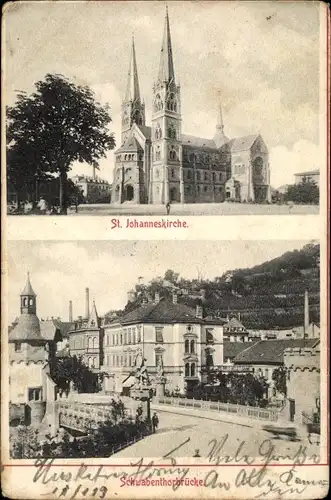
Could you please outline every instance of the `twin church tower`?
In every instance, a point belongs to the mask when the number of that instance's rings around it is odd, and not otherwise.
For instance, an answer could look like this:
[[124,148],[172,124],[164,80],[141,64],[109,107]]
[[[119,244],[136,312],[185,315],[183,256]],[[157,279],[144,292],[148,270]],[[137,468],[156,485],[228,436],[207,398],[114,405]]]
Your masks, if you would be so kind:
[[167,9],[165,19],[158,74],[152,91],[152,125],[147,127],[145,116],[145,103],[141,98],[134,40],[132,40],[131,58],[125,95],[122,105],[122,121],[121,146],[115,153],[114,179],[112,189],[112,203],[118,204],[129,202],[136,204],[196,203],[222,202],[228,199],[239,201],[270,201],[270,176],[267,147],[260,135],[251,135],[230,140],[225,136],[221,106],[219,103],[219,114],[214,139],[207,139],[183,134],[181,128],[181,90],[176,80],[173,58],[169,18]]

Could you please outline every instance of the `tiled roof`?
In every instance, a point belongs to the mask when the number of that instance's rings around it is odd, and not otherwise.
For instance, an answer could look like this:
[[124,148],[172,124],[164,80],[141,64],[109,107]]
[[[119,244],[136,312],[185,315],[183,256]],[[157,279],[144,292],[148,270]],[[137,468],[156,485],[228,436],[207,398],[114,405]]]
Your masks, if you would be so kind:
[[151,127],[140,125],[138,125],[138,127],[141,131],[145,137],[147,139],[151,139]]
[[137,141],[135,137],[129,137],[125,142],[116,152],[124,152],[139,151],[141,150],[142,152],[142,148],[138,141]]
[[232,317],[224,326],[224,328],[245,328],[243,324],[235,317]]
[[40,329],[40,324],[39,320],[36,315],[30,314],[22,314],[19,318],[17,325],[10,331],[9,336],[9,342],[17,341],[38,340],[38,339],[42,340]]
[[180,303],[175,304],[171,301],[161,298],[158,303],[149,303],[142,305],[136,309],[113,321],[112,323],[130,324],[139,323],[198,323],[219,324],[219,320],[207,320],[196,318],[196,310]]
[[211,139],[207,139],[194,136],[190,135],[182,134],[181,138],[183,146],[189,146],[201,148],[217,149],[215,142]]
[[313,170],[304,172],[296,173],[293,175],[298,176],[311,175],[315,175],[320,173],[320,170],[318,169]]
[[55,341],[63,340],[64,338],[68,338],[68,333],[72,327],[72,323],[68,322],[63,322],[59,320],[55,319],[50,319],[52,320],[41,321],[40,326],[41,332],[41,336],[47,340],[50,341],[54,340]]
[[224,341],[223,348],[223,355],[225,362],[228,358],[232,359],[244,350],[252,346],[254,342],[236,342]]
[[283,354],[285,349],[290,348],[296,348],[313,347],[320,341],[317,339],[284,339],[280,340],[263,340],[253,344],[252,346],[239,353],[234,359],[234,364],[283,364]]
[[256,135],[249,135],[233,139],[231,147],[231,152],[235,152],[244,151],[248,150],[253,145],[255,141],[259,136],[255,134]]

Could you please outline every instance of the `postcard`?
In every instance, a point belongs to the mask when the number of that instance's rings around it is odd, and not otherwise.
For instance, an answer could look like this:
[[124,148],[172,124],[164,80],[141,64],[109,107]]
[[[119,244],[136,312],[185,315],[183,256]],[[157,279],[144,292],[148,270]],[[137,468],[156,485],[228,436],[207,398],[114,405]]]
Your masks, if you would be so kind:
[[328,142],[329,112],[329,13],[325,4],[314,2],[233,2],[215,1],[111,1],[8,2],[3,8],[3,85],[2,215],[1,380],[1,453],[3,494],[12,499],[148,499],[152,498],[269,499],[307,500],[327,497],[329,486],[329,368],[328,247],[329,171]]

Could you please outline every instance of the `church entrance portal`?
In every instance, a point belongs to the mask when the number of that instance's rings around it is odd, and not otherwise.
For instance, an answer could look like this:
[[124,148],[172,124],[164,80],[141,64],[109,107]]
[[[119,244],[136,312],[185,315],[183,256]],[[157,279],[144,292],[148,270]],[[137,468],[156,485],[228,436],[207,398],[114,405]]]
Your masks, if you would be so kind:
[[125,189],[125,201],[132,201],[134,198],[134,189],[132,185],[127,185]]
[[170,201],[173,202],[180,202],[178,190],[174,187],[170,189]]

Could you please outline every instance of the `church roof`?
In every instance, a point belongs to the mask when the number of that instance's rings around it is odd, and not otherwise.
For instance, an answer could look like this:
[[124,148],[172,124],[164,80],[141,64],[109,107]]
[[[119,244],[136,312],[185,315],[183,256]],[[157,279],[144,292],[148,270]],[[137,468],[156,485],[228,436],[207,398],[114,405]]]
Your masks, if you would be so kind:
[[138,127],[141,131],[145,137],[147,139],[151,139],[151,127],[150,127],[143,125],[137,125]]
[[32,314],[22,314],[19,318],[16,326],[10,331],[9,336],[9,342],[20,341],[22,342],[30,340],[43,340],[41,335],[40,324],[39,320],[36,315]]
[[232,152],[246,151],[247,150],[251,148],[251,147],[259,136],[260,135],[256,134],[254,135],[249,135],[241,137],[235,138],[232,140],[231,151]]
[[27,281],[25,286],[22,292],[21,291],[21,296],[26,296],[24,295],[33,296],[37,296],[32,288],[30,280],[29,273],[28,273],[27,277]]
[[141,146],[135,137],[129,137],[124,143],[116,152],[116,153],[121,152],[132,152],[141,151],[143,150]]
[[202,148],[217,149],[215,142],[211,139],[202,138],[191,135],[183,134],[182,135],[181,137],[183,146],[189,146],[193,147]]

